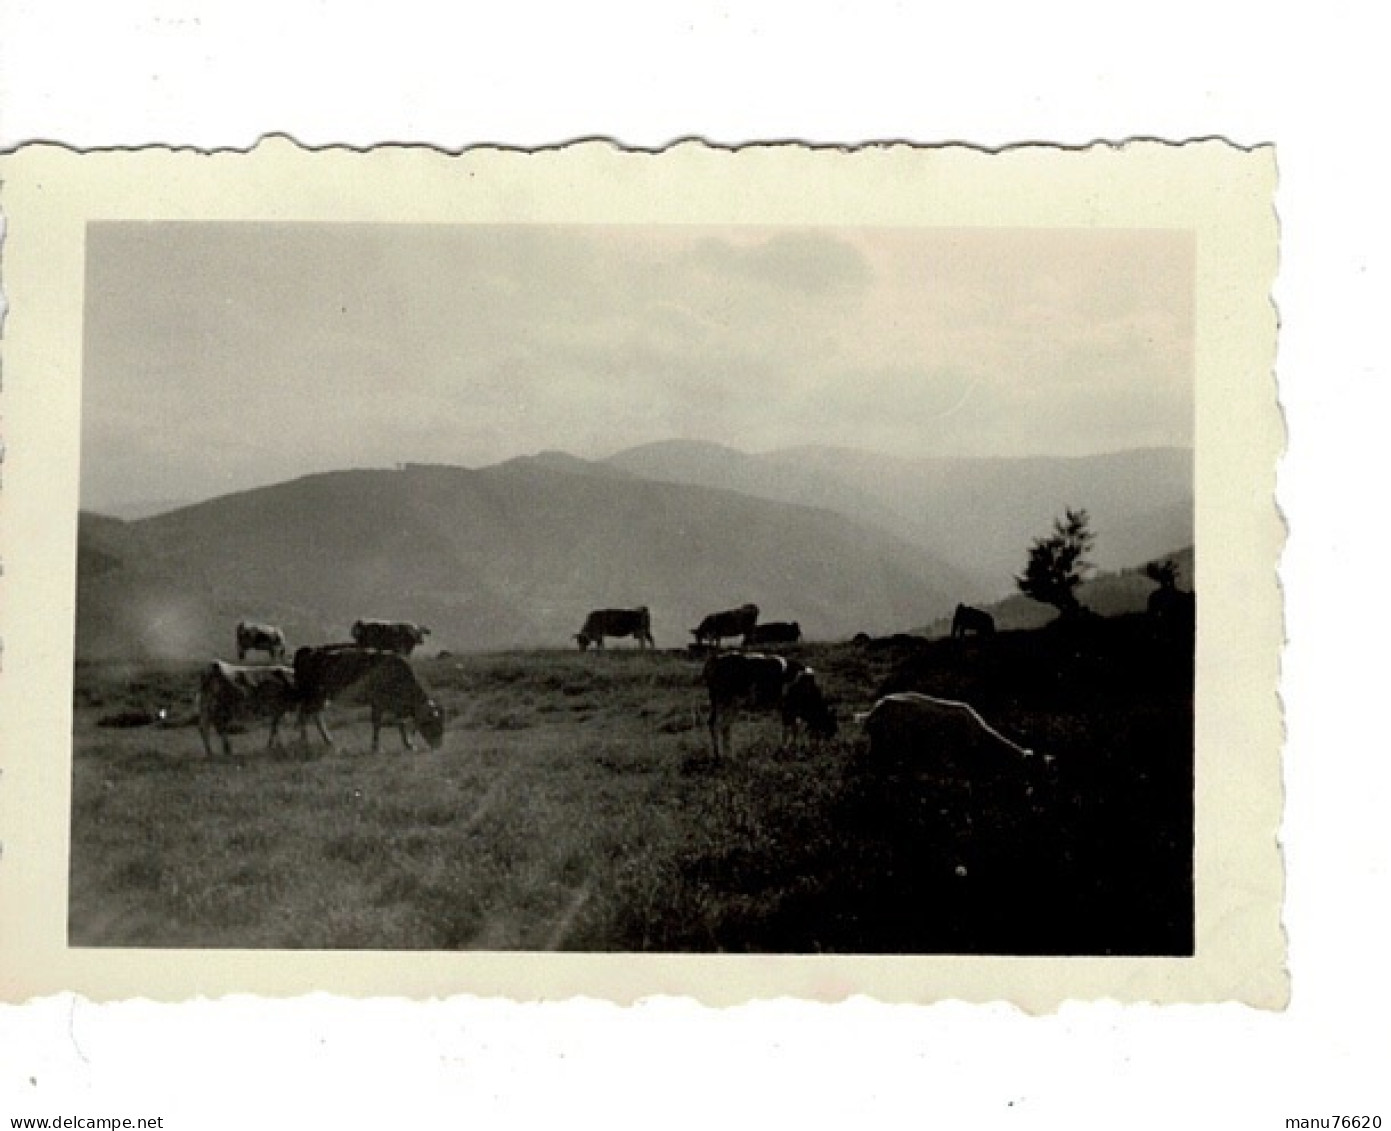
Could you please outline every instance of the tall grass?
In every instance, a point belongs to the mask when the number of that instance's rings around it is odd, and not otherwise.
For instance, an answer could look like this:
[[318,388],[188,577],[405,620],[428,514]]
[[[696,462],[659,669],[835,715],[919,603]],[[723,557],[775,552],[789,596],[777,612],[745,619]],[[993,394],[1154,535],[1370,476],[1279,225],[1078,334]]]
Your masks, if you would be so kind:
[[[80,666],[77,676],[69,936],[75,945],[315,948],[762,951],[1182,953],[1191,943],[1191,688],[1143,670],[1132,680],[1113,670],[1105,687],[1089,685],[1085,658],[1032,632],[969,645],[946,641],[911,656],[849,645],[801,649],[846,710],[866,708],[884,687],[910,685],[987,704],[996,725],[1055,753],[1059,770],[1049,788],[1022,800],[998,790],[873,768],[852,725],[833,742],[783,750],[775,718],[741,718],[731,759],[711,760],[698,665],[677,654],[629,651],[521,653],[419,661],[419,673],[447,710],[449,731],[440,752],[403,752],[390,734],[374,756],[362,711],[334,709],[335,751],[291,738],[282,751],[266,752],[263,724],[235,737],[237,757],[205,757],[187,713],[194,669]],[[164,701],[186,705],[163,726],[122,729],[97,724],[123,710]],[[1148,643],[1116,639],[1094,647],[1149,656]]]

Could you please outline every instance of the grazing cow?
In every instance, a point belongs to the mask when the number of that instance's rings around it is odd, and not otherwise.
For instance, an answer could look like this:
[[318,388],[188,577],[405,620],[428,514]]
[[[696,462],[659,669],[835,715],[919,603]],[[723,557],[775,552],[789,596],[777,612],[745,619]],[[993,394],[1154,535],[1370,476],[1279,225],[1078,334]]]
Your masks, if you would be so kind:
[[953,638],[965,637],[969,633],[988,636],[995,633],[995,623],[993,617],[987,612],[959,603],[954,614],[951,633]]
[[591,644],[600,650],[604,649],[604,637],[635,637],[639,648],[655,647],[651,632],[650,613],[647,606],[631,609],[612,609],[596,610],[589,613],[580,631],[574,636],[582,652]]
[[294,675],[300,691],[300,733],[307,738],[307,719],[311,715],[325,744],[334,744],[324,722],[324,710],[333,699],[350,698],[366,703],[371,709],[373,753],[379,749],[379,735],[386,717],[395,718],[405,749],[414,749],[407,725],[413,723],[433,750],[441,747],[444,731],[443,713],[437,703],[425,691],[408,661],[396,652],[362,648],[349,644],[299,648],[294,657]]
[[708,643],[718,648],[721,639],[747,636],[757,622],[759,611],[757,606],[750,603],[737,608],[707,615],[696,629],[690,630],[697,644]]
[[410,656],[416,646],[423,644],[425,636],[430,634],[430,628],[407,622],[395,622],[375,620],[358,620],[353,625],[351,631],[352,640],[359,648],[384,650],[398,653],[404,656]]
[[284,635],[280,628],[272,625],[243,621],[236,626],[236,644],[239,664],[244,662],[248,653],[252,651],[262,651],[267,653],[272,662],[283,661],[286,647]]
[[267,749],[274,748],[280,719],[299,703],[293,671],[285,666],[242,666],[214,660],[203,672],[198,693],[198,726],[206,754],[213,756],[210,733],[215,730],[220,737],[224,755],[231,756],[229,730],[233,723],[254,718],[269,718],[270,728]]
[[1037,759],[1033,752],[1009,740],[984,721],[971,705],[912,692],[899,692],[882,697],[863,720],[870,742],[870,753],[877,765],[909,764],[948,776],[969,780],[979,775],[992,775],[1030,769],[1047,759]]
[[753,625],[745,635],[743,641],[744,647],[770,644],[797,643],[802,638],[799,622],[770,622]]
[[777,710],[782,717],[784,746],[795,742],[799,722],[806,722],[812,733],[819,737],[833,737],[838,730],[835,715],[816,682],[814,670],[796,660],[776,655],[732,652],[712,656],[705,663],[702,676],[709,692],[710,706],[708,721],[715,760],[729,753],[733,716],[740,707],[755,710]]

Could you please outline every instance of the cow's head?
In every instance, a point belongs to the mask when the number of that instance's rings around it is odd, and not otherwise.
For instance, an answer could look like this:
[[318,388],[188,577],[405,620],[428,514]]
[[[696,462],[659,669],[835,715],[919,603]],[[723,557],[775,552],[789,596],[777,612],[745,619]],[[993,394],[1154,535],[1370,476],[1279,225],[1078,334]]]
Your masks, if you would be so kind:
[[592,642],[589,636],[582,632],[574,636],[580,650],[585,651]]
[[820,688],[811,669],[805,669],[796,676],[788,686],[785,699],[795,715],[806,723],[811,732],[819,738],[834,738],[838,732],[838,721],[832,705]]

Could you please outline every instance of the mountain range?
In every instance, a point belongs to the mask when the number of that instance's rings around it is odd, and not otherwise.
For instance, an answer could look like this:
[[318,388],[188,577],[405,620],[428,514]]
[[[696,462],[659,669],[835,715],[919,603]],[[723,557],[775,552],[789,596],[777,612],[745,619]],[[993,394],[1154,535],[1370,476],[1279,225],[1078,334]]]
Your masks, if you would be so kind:
[[983,587],[1001,597],[1013,590],[1012,576],[1021,570],[1032,538],[1049,532],[1052,521],[1067,507],[1086,508],[1098,537],[1093,559],[1100,568],[1114,570],[1147,561],[1193,540],[1193,452],[1183,448],[1157,448],[1075,458],[904,458],[834,447],[804,447],[751,456],[717,444],[676,441],[640,446],[611,457],[607,464],[648,478],[728,489],[770,499],[825,507],[886,528],[977,578]]
[[658,646],[682,646],[702,614],[752,600],[767,620],[797,620],[811,639],[904,631],[947,615],[958,600],[978,602],[1005,595],[1029,545],[1066,506],[1087,506],[1099,536],[1097,560],[1133,565],[1191,542],[1191,452],[1161,450],[1079,460],[898,460],[826,447],[751,456],[720,446],[674,442],[637,448],[597,462],[552,451],[479,469],[426,465],[318,474],[129,520],[84,512],[79,521],[77,646],[79,658],[186,657],[229,653],[236,620],[269,620],[282,626],[293,644],[345,639],[351,622],[364,616],[411,620],[430,625],[432,651],[568,645],[590,608],[648,605]]

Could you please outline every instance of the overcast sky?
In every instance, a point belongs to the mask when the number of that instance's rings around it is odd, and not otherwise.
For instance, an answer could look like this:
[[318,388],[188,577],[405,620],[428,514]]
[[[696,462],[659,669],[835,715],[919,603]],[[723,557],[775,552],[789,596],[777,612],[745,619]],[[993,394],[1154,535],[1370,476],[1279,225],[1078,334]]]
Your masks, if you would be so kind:
[[366,225],[356,224],[99,223],[88,228],[83,437],[83,506],[98,508],[139,501],[197,499],[323,470],[429,461],[479,466],[551,448],[597,458],[640,443],[677,437],[714,441],[752,452],[806,444],[834,444],[907,456],[1080,454],[1192,442],[1194,244],[1182,232]]

